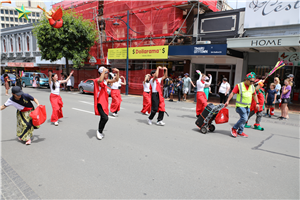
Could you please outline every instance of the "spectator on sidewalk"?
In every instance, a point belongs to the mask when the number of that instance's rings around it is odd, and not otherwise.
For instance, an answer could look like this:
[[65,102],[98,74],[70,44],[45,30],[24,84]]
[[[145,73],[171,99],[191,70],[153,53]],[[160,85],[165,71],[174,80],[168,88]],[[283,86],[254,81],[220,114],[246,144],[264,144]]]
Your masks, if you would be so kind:
[[276,99],[277,97],[277,93],[275,89],[276,86],[275,83],[273,83],[270,85],[270,89],[267,92],[265,101],[267,110],[265,116],[269,115],[270,118],[271,116],[271,112],[274,112],[274,108]]
[[171,80],[170,79],[169,92],[170,100],[169,101],[173,102],[173,96],[175,92],[174,87],[173,81]]
[[181,76],[178,77],[178,82],[176,86],[177,87],[178,97],[178,102],[180,102],[181,101],[182,91],[183,84]]
[[192,86],[195,87],[194,83],[192,82],[191,78],[190,78],[188,73],[185,73],[184,76],[183,80],[182,78],[183,84],[183,93],[184,97],[183,95],[183,100],[186,101],[186,98],[189,91],[190,84],[194,85]]
[[294,75],[292,74],[290,74],[287,76],[290,81],[291,88],[290,101],[291,102],[292,102],[294,93],[294,89],[296,85],[295,84],[294,79]]
[[[248,73],[245,78],[245,81],[240,83],[236,85],[229,96],[227,101],[225,104],[227,107],[232,97],[236,94],[237,94],[236,103],[236,112],[240,115],[240,119],[238,121],[231,129],[231,135],[236,138],[238,135],[244,137],[249,137],[242,131],[244,131],[244,127],[248,119],[248,117],[250,113],[250,108],[252,101],[252,97],[254,98],[256,105],[256,109],[259,110],[260,108],[256,92],[255,93],[254,83],[256,78],[256,74],[254,72]],[[259,88],[263,86],[263,81],[258,83],[258,85],[256,89],[261,89]]]
[[275,89],[277,93],[277,97],[276,101],[278,102],[279,98],[280,100],[280,96],[281,86],[280,81],[278,77],[275,77],[274,80],[275,86],[276,84]]
[[292,84],[290,80],[291,79],[286,79],[284,82],[285,85],[282,87],[281,104],[282,102],[281,109],[281,116],[278,118],[281,120],[287,119],[289,118],[288,113],[288,105],[290,97],[291,91],[291,87],[292,89],[291,84]]
[[230,89],[230,85],[227,81],[227,78],[223,78],[221,85],[220,83],[219,91],[220,99],[220,103],[224,103],[224,105],[227,100]]
[[169,84],[170,80],[168,77],[167,77],[164,82],[164,87],[163,85],[164,92],[163,96],[164,98],[168,98],[169,96],[169,90],[168,92],[169,88],[170,82]]

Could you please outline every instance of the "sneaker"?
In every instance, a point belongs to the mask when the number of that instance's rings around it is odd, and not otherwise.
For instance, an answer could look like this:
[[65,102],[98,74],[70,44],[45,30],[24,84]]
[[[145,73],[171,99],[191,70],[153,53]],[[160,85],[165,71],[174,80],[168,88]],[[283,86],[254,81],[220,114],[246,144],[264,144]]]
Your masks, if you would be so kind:
[[31,143],[31,139],[30,139],[28,140],[27,140],[25,144],[28,145],[32,144]]
[[151,121],[148,117],[148,125],[152,125],[152,119]]
[[232,128],[231,129],[231,135],[236,138],[237,136],[237,130]]
[[160,121],[156,123],[157,125],[164,126],[166,124],[162,121]]
[[56,126],[58,126],[58,121],[53,124]]
[[101,140],[104,138],[104,135],[97,130],[97,137],[100,141]]
[[271,118],[271,115],[269,115],[269,118]]
[[196,115],[196,118],[199,118],[200,115]]
[[148,116],[149,114],[147,110],[145,114],[146,115]]
[[238,132],[238,134],[239,136],[247,138],[249,136],[244,133],[239,134]]
[[113,118],[114,117],[117,117],[119,115],[116,113],[112,113]]
[[266,113],[265,113],[264,117],[265,115],[265,117],[269,115]]

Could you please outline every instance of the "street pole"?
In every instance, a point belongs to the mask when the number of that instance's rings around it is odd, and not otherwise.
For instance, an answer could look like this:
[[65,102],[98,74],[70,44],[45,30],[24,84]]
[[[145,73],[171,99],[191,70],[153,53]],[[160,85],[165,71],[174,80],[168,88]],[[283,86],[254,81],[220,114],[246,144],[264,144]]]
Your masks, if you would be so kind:
[[129,85],[128,73],[129,63],[129,55],[128,57],[129,52],[128,54],[129,48],[129,10],[127,10],[127,24],[126,22],[127,28],[127,52],[126,67],[126,88],[125,95],[128,95]]

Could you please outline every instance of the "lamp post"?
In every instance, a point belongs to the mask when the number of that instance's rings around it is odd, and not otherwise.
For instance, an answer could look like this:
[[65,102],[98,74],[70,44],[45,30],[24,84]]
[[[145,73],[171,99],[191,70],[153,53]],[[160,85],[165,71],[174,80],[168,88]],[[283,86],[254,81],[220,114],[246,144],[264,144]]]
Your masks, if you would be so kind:
[[[127,10],[127,22],[125,22],[121,17],[117,17],[115,18],[119,19],[125,23],[127,27],[127,48],[126,65],[126,88],[125,95],[128,95],[129,85],[128,73],[129,65],[129,54],[128,56],[129,48],[129,29],[130,29],[134,32],[140,34],[141,34],[141,33],[134,31],[129,25],[129,10]],[[119,25],[119,23],[115,21],[113,24],[114,25]]]

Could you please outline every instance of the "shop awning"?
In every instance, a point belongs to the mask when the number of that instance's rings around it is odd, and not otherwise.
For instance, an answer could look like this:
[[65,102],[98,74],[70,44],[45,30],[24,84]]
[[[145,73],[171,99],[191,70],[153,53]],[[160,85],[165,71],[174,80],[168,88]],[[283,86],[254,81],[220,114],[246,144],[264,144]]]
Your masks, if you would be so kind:
[[227,41],[227,47],[238,51],[247,52],[299,52],[300,50],[300,35],[289,35],[287,36],[268,36],[260,37],[228,38]]

